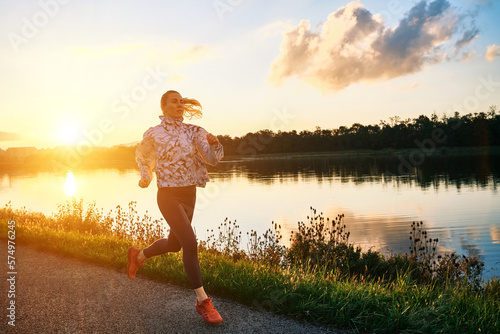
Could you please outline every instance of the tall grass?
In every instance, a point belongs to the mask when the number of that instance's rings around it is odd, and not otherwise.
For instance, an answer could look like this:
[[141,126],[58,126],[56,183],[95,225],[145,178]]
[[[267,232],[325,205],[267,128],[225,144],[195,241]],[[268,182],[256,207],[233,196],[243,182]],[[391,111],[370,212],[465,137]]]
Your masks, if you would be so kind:
[[[236,221],[225,220],[217,229],[209,231],[207,239],[199,243],[199,256],[204,284],[209,292],[274,312],[317,323],[353,329],[358,332],[391,333],[455,333],[500,332],[500,284],[498,280],[481,281],[482,264],[476,257],[436,253],[438,240],[430,238],[419,221],[409,226],[410,252],[386,257],[373,250],[364,252],[349,241],[349,233],[342,214],[331,220],[311,207],[311,213],[306,222],[300,222],[287,247],[282,245],[281,225],[274,223],[262,236],[253,231],[247,232],[247,250],[241,248],[243,234]],[[59,206],[58,211],[50,217],[23,209],[14,211],[8,204],[0,210],[0,237],[7,236],[7,220],[16,219],[17,241],[65,254],[100,263],[123,270],[126,263],[126,248],[132,244],[144,247],[167,233],[161,220],[154,220],[146,214],[139,216],[132,201],[127,210],[118,207],[106,215],[92,204],[84,208],[82,200],[68,202]],[[184,272],[181,253],[174,253],[148,259],[138,273],[188,287],[189,283]]]

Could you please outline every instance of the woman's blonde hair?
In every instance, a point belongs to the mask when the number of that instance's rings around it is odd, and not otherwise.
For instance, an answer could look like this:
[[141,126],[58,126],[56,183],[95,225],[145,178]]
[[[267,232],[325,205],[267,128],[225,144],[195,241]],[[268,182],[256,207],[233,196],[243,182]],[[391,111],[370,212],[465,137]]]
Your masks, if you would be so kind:
[[[199,101],[192,99],[186,98],[182,98],[182,100],[184,104],[184,113],[183,115],[189,119],[196,118],[201,118],[202,114],[202,107]],[[161,108],[163,113],[165,113],[164,108],[166,104],[168,96],[168,94],[172,93],[176,93],[180,94],[176,91],[174,90],[170,90],[168,91],[162,95],[160,103]]]

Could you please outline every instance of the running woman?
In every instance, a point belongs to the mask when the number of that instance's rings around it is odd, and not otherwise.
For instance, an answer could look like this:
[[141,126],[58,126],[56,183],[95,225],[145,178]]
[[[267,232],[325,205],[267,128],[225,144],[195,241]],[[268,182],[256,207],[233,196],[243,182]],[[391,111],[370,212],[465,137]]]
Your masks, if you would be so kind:
[[135,247],[129,247],[127,255],[127,274],[130,279],[134,279],[138,268],[143,266],[146,259],[169,252],[178,252],[182,247],[183,253],[183,263],[188,279],[197,296],[195,306],[197,311],[207,323],[216,324],[222,322],[222,318],[212,304],[212,299],[207,296],[203,287],[197,251],[197,241],[191,224],[196,200],[196,187],[204,187],[209,180],[206,164],[215,165],[223,158],[223,148],[216,136],[209,133],[201,127],[183,122],[184,117],[201,117],[201,105],[197,100],[184,98],[176,91],[167,91],[162,97],[160,103],[163,114],[160,118],[162,123],[150,128],[145,132],[142,140],[136,150],[136,159],[141,172],[140,188],[148,187],[152,179],[152,173],[155,169],[158,189],[157,200],[160,211],[170,227],[170,232],[167,238],[157,240],[148,247],[142,250]]

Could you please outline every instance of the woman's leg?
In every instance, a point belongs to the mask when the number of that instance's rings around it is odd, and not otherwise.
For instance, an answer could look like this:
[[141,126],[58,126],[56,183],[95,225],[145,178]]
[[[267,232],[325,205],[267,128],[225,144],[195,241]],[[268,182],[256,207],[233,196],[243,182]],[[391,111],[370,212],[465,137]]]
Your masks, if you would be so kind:
[[196,304],[196,310],[208,324],[217,324],[223,321],[223,319],[213,306],[212,301],[205,293],[202,283],[197,251],[197,241],[193,230],[191,224],[196,197],[196,188],[194,187],[170,188],[160,188],[158,192],[158,204],[161,212],[170,227],[170,233],[168,238],[159,240],[154,243],[139,254],[138,260],[141,260],[140,255],[144,258],[164,253],[170,251],[178,251],[180,245],[183,250],[183,262],[186,274],[197,297]]
[[[148,247],[144,249],[141,253],[143,253],[144,259],[163,254],[170,252],[176,252],[180,251],[181,247],[180,243],[175,236],[175,235],[171,229],[169,234],[167,238],[158,239],[152,244]],[[141,262],[141,254],[139,254],[138,261]]]
[[139,262],[142,254],[146,258],[168,252],[176,252],[183,248],[183,262],[186,273],[193,289],[199,289],[202,285],[201,275],[197,251],[197,240],[191,225],[196,197],[196,189],[193,185],[192,187],[172,188],[159,188],[157,197],[159,209],[170,227],[170,233],[168,238],[155,241],[152,245],[145,249],[138,257]]
[[[169,234],[166,238],[159,239],[145,249],[139,254],[138,261],[140,262],[148,258],[170,252],[177,252],[182,248],[181,244],[173,232],[171,227]],[[170,199],[166,198],[165,194],[162,194],[160,200],[160,195],[159,193],[157,199],[161,212],[164,205],[159,203],[165,203],[166,200],[172,200],[179,201],[184,209],[189,220],[189,224],[191,224],[194,211],[195,200],[195,196],[191,200],[188,195],[186,199],[178,198]],[[170,225],[170,222],[166,222]],[[165,220],[166,218],[164,214]]]

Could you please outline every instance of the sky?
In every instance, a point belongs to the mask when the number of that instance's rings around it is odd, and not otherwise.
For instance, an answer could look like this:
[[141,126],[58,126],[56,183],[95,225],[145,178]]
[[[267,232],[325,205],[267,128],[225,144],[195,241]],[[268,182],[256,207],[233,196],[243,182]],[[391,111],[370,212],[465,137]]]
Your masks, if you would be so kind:
[[159,124],[161,94],[170,89],[178,90],[182,96],[197,99],[203,105],[203,118],[184,121],[199,125],[216,135],[241,136],[264,129],[278,131],[330,129],[354,124],[377,124],[394,116],[413,119],[421,115],[487,112],[492,105],[500,105],[500,2],[484,0],[386,1],[252,0],[159,1],[95,0],[0,0],[0,148],[31,146],[49,148],[62,145],[109,146],[138,142],[147,128]]

